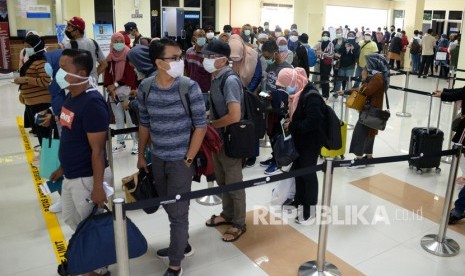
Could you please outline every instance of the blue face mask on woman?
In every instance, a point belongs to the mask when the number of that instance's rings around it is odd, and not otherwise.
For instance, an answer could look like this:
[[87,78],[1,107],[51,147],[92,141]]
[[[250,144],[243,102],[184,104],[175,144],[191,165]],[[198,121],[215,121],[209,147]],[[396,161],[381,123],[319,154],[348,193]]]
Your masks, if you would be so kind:
[[297,89],[297,87],[296,86],[292,87],[293,86],[289,86],[287,87],[286,88],[286,92],[288,95],[292,95],[296,93]]
[[114,50],[119,51],[117,52],[123,51],[124,47],[125,49],[125,44],[123,43],[114,43],[113,46]]
[[288,50],[288,46],[286,45],[279,45],[279,52],[287,52]]

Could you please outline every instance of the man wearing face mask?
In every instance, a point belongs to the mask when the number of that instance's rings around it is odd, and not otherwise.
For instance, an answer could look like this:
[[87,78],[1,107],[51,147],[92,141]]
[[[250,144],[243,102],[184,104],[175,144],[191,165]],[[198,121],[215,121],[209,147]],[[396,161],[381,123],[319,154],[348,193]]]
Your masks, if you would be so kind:
[[[267,134],[270,138],[270,142],[274,145],[276,135],[282,132],[280,122],[283,117],[281,110],[281,108],[288,105],[288,96],[285,91],[281,90],[277,85],[276,82],[280,71],[285,68],[292,68],[292,65],[286,62],[279,53],[279,48],[275,41],[270,40],[270,41],[265,42],[262,48],[263,57],[267,63],[266,92],[271,95],[272,100],[271,101],[273,112],[269,113],[268,118],[268,123]],[[265,161],[260,162],[260,166],[267,167],[264,173],[270,175],[279,173],[279,170],[273,156]]]
[[89,51],[91,54],[95,65],[98,63],[98,66],[92,70],[91,75],[97,82],[99,75],[103,73],[106,69],[107,65],[106,59],[101,49],[98,45],[96,41],[84,37],[85,25],[85,21],[81,18],[76,16],[67,21],[65,32],[66,36],[71,40],[65,44],[64,43],[64,48],[69,49],[80,49]]
[[283,36],[282,29],[278,26],[276,26],[275,30],[274,35],[276,39],[282,36]]
[[205,31],[201,29],[197,29],[193,34],[192,42],[193,46],[187,50],[185,59],[186,75],[198,83],[200,87],[203,94],[206,108],[208,109],[208,94],[210,90],[211,82],[211,74],[204,69],[203,62],[204,58],[202,54],[202,50],[206,44],[206,35]]
[[[360,52],[360,46],[355,42],[355,38],[356,34],[352,30],[347,34],[348,38],[344,46],[339,48],[337,52],[340,56],[340,67],[338,71],[338,76],[343,77],[353,77],[355,69],[357,59],[359,58]],[[342,90],[340,89],[345,90],[346,81],[338,80],[335,85],[334,91]]]
[[[139,153],[137,167],[147,170],[147,164],[144,154],[148,139],[152,138],[152,153],[151,158],[155,187],[160,197],[190,192],[194,170],[192,163],[199,150],[206,132],[206,124],[205,107],[200,88],[196,82],[182,76],[184,72],[184,63],[181,49],[175,41],[168,39],[162,39],[150,43],[150,58],[158,69],[155,77],[147,78],[140,84],[137,96],[140,116],[139,129]],[[189,211],[189,200],[163,206],[169,217],[171,231],[169,248],[162,249],[157,251],[157,257],[169,259],[169,267],[164,275],[174,276],[182,274],[181,262],[185,256],[194,253],[188,243]],[[183,83],[187,83],[188,89],[187,94],[190,112],[186,110],[180,98],[180,94]],[[147,82],[151,83],[151,87],[147,94],[141,90]],[[191,135],[191,126],[194,130]]]
[[[370,31],[366,31],[368,32],[365,32],[364,40],[360,42],[359,43],[360,49],[360,53],[358,61],[358,64],[355,75],[356,77],[360,78],[364,67],[366,66],[366,61],[365,56],[378,52],[378,48],[377,44],[373,41],[372,40],[372,35]],[[354,86],[352,87],[356,88],[360,86],[360,81],[355,81]]]
[[289,37],[288,44],[288,49],[295,53],[299,44],[299,40],[298,42],[299,35],[297,31],[298,30],[291,30]]
[[133,38],[133,43],[132,47],[133,47],[140,44],[148,46],[150,42],[149,40],[141,35],[138,30],[136,23],[132,22],[129,22],[124,25],[126,35],[127,33],[132,40]]
[[[60,60],[60,69],[56,74],[56,80],[61,89],[65,89],[69,92],[63,105],[60,120],[62,127],[62,134],[60,141],[59,157],[61,165],[53,175],[53,178],[58,178],[64,175],[62,186],[62,217],[74,232],[80,222],[89,216],[95,204],[101,208],[108,199],[103,187],[105,182],[110,183],[112,177],[112,173],[108,164],[105,147],[110,120],[108,106],[101,94],[91,83],[91,72],[94,66],[93,59],[89,51],[74,49],[65,49]],[[84,275],[109,275],[108,269],[104,267]],[[91,200],[93,204],[89,204],[86,200]]]
[[242,39],[246,45],[253,45],[255,38],[255,37],[252,31],[252,28],[250,24],[246,24],[242,27],[241,36]]
[[269,23],[270,22],[264,22],[264,32],[269,35],[270,34]]
[[[243,115],[244,94],[241,81],[229,66],[228,60],[231,53],[231,49],[229,45],[219,40],[215,40],[206,47],[203,51],[205,57],[204,62],[204,68],[212,74],[211,98],[212,110],[210,120],[210,124],[219,131],[220,136],[225,139],[223,131],[224,128],[240,121]],[[223,208],[222,213],[218,216],[214,215],[205,223],[209,227],[215,227],[221,225],[231,225],[229,229],[223,234],[222,240],[226,242],[233,242],[240,238],[246,231],[245,219],[246,215],[246,198],[245,189],[236,191],[223,193]],[[221,186],[243,181],[242,180],[242,159],[229,157],[226,153],[223,147],[219,153],[213,153],[214,165],[217,184]]]
[[206,28],[205,26],[206,40],[206,44],[207,44],[214,40],[215,38],[216,40],[214,30],[212,26],[207,26]]
[[232,33],[232,29],[231,25],[224,25],[223,30],[223,32],[229,35],[230,37]]

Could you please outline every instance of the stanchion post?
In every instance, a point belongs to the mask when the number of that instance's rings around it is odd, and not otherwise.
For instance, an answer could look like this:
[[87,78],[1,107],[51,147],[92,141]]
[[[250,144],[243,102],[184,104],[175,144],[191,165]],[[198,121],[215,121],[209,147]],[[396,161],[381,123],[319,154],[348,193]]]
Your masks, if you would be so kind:
[[118,273],[119,276],[129,276],[129,265],[128,244],[126,222],[126,215],[124,207],[125,200],[122,198],[118,198],[113,201],[114,224],[114,228],[115,244]]
[[[109,184],[114,189],[115,189],[114,176],[114,169],[113,154],[112,150],[113,146],[112,145],[112,140],[111,129],[110,127],[108,131],[107,148],[107,156],[109,164],[112,174],[111,180]],[[114,199],[114,194],[108,199],[110,200],[109,205],[110,206],[113,208],[113,204],[112,203]]]
[[[396,116],[401,117],[411,117],[412,115],[413,114],[406,112],[407,104],[408,93],[404,90],[403,107],[402,112],[398,112],[397,111]],[[406,73],[406,78],[404,87],[407,89],[409,88],[410,73],[408,70]]]
[[[196,201],[198,203],[202,205],[208,206],[212,206],[221,204],[222,203],[222,199],[217,195],[208,195],[210,196],[205,196],[201,198],[197,198]],[[209,181],[208,183],[208,187],[209,189],[214,187],[214,183],[213,181]]]
[[462,153],[462,145],[455,144],[453,149],[459,150],[453,157],[449,175],[448,181],[440,225],[438,235],[432,234],[427,235],[422,238],[421,243],[422,248],[428,252],[437,256],[445,257],[449,257],[457,255],[460,251],[460,247],[457,242],[452,239],[446,238],[446,233],[448,224],[450,208],[452,201],[454,193],[455,183],[457,172],[459,167],[460,157]]
[[[354,129],[354,125],[350,124],[349,123],[349,115],[350,109],[346,107],[345,110],[345,115],[344,119],[347,124],[347,129],[350,130]],[[352,78],[350,75],[347,84],[347,89],[350,90],[352,89]],[[341,107],[342,108],[343,108],[342,104],[343,104],[342,102]],[[343,103],[343,100],[342,101]]]
[[307,276],[332,275],[337,276],[341,275],[341,274],[337,267],[330,263],[325,262],[325,256],[327,244],[328,226],[328,220],[326,216],[330,215],[329,213],[331,202],[331,196],[333,176],[333,158],[327,158],[326,161],[326,166],[324,186],[323,189],[322,202],[321,223],[319,227],[318,249],[317,254],[317,260],[308,262],[300,266],[299,271],[299,276]]

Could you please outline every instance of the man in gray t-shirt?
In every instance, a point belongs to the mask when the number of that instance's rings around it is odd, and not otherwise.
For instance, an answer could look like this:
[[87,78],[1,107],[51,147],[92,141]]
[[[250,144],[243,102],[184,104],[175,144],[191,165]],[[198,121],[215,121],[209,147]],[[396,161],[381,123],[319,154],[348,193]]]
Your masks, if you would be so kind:
[[101,49],[95,41],[84,37],[85,23],[83,19],[79,17],[73,17],[71,20],[67,21],[67,26],[65,30],[65,34],[71,41],[64,44],[64,48],[76,48],[73,45],[75,42],[78,49],[86,50],[90,52],[92,56],[94,63],[98,64],[98,66],[93,68],[91,75],[98,83],[98,76],[103,73],[107,66],[107,62],[105,57]]

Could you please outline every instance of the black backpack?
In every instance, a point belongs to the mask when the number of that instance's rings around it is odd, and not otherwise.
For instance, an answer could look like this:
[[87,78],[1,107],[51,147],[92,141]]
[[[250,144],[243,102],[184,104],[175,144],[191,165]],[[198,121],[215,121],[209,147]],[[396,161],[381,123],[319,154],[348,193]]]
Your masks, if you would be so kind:
[[413,39],[410,51],[410,53],[416,55],[416,54],[420,54],[421,50],[421,47],[417,39]]
[[324,99],[321,96],[317,89],[312,86],[311,85],[309,95],[314,94],[314,96],[318,96],[321,100],[322,107],[325,113],[323,133],[325,135],[324,140],[324,147],[330,150],[337,150],[342,148],[341,126],[343,123],[337,116],[333,109],[325,103]]
[[[249,91],[244,87],[244,119],[252,121],[254,125],[255,129],[255,135],[257,140],[263,138],[265,134],[266,130],[266,116],[265,111],[267,103],[266,100],[254,93]],[[232,75],[236,75],[232,72],[227,72],[220,85],[220,89],[223,93],[224,86],[227,78]]]

